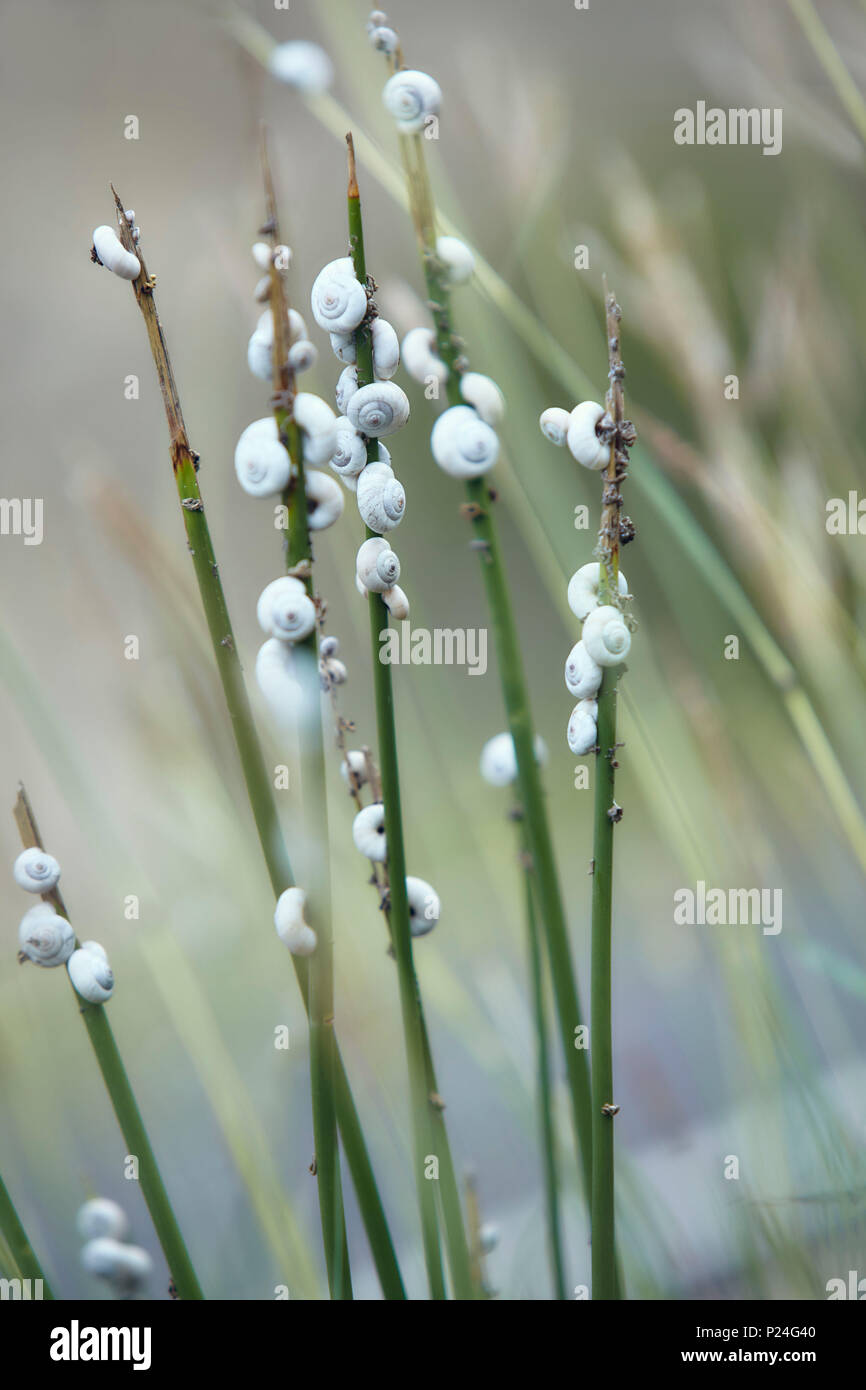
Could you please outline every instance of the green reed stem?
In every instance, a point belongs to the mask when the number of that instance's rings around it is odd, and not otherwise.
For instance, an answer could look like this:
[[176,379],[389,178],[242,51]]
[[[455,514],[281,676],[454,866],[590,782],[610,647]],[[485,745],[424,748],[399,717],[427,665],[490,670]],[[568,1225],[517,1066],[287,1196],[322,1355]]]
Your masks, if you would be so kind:
[[[140,246],[134,247],[143,270],[132,286],[144,319],[165,407],[170,437],[170,450],[187,538],[253,816],[273,891],[277,897],[295,883],[239,660],[197,478],[198,457],[190,447],[176,385]],[[405,1299],[405,1292],[385,1213],[346,1072],[335,1041],[335,1081],[337,1118],[352,1179],[381,1287],[387,1299]],[[305,1008],[309,1013],[309,960],[293,956],[292,960]],[[123,218],[119,233],[128,250],[133,247]],[[123,205],[115,193],[116,206],[122,212]]]
[[592,881],[591,1012],[591,1070],[593,1114],[592,1179],[591,1229],[592,1296],[594,1300],[619,1298],[615,1245],[614,1202],[614,1115],[604,1108],[613,1104],[611,983],[612,902],[614,817],[614,771],[616,735],[616,671],[607,668],[598,695],[596,775],[594,809],[594,859]]
[[[145,1127],[104,1007],[84,1000],[75,990],[70,980],[69,985],[85,1026],[129,1154],[137,1159],[139,1183],[178,1294],[183,1299],[201,1301],[204,1297],[171,1206]],[[13,812],[23,847],[44,847],[25,789],[21,785]],[[59,888],[41,896],[69,921]]]
[[24,1279],[41,1284],[41,1296],[43,1300],[54,1301],[54,1295],[50,1284],[43,1271],[1,1176],[0,1177],[0,1229],[20,1274]]

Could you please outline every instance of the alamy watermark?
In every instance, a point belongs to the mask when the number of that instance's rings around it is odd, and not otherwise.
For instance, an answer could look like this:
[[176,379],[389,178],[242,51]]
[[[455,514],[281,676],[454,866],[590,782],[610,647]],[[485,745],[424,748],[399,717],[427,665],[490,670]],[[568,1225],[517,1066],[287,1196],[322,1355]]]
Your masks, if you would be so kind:
[[761,145],[763,155],[775,156],[782,151],[783,108],[727,108],[709,107],[705,101],[699,99],[694,110],[679,107],[674,114],[674,142],[679,145]]
[[432,629],[412,628],[409,620],[402,620],[397,628],[391,627],[381,632],[379,659],[382,664],[419,665],[446,665],[467,666],[469,675],[484,675],[487,669],[487,628]]
[[695,889],[681,888],[674,892],[674,922],[678,925],[757,925],[762,927],[764,935],[777,935],[782,929],[782,889],[707,888],[705,881],[698,881]]
[[43,535],[43,498],[0,498],[0,536],[23,536],[25,545],[38,545],[42,543]]

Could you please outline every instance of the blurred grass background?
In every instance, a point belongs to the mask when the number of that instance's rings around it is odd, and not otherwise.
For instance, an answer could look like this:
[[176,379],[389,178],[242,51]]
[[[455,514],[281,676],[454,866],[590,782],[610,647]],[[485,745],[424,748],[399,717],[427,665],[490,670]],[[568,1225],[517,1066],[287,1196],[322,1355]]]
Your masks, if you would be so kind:
[[[600,276],[606,271],[622,305],[628,400],[641,430],[626,501],[639,533],[624,559],[640,626],[626,680],[615,915],[615,1025],[622,1242],[631,1293],[649,1297],[823,1297],[827,1279],[864,1267],[864,750],[863,538],[826,533],[825,501],[863,486],[863,147],[855,125],[788,3],[614,3],[580,12],[561,0],[519,8],[443,3],[391,10],[409,63],[432,71],[444,89],[441,139],[430,152],[440,204],[543,327],[541,359],[489,292],[470,286],[453,303],[473,367],[496,377],[508,396],[501,516],[537,724],[551,751],[546,778],[576,961],[587,981],[591,795],[574,790],[562,665],[576,631],[563,599],[567,575],[591,557],[592,535],[573,529],[574,505],[598,509],[598,482],[540,439],[537,414],[605,386]],[[171,481],[162,407],[132,295],[87,259],[93,225],[111,219],[110,178],[137,215],[179,384],[237,635],[249,673],[259,641],[254,600],[282,561],[267,511],[239,493],[231,462],[237,435],[268,403],[244,364],[256,274],[248,250],[262,215],[256,149],[258,120],[267,119],[299,309],[322,262],[346,251],[344,149],[295,94],[279,86],[226,34],[217,4],[9,0],[2,11],[4,254],[4,496],[44,498],[45,543],[2,537],[2,787],[26,781],[79,933],[105,942],[119,980],[110,1015],[206,1293],[236,1299],[321,1293],[305,1035],[300,999],[271,927],[272,907],[212,669]],[[483,1214],[503,1231],[488,1274],[503,1298],[548,1298],[521,896],[507,796],[480,782],[478,752],[505,723],[493,665],[483,679],[449,667],[396,671],[409,870],[433,881],[444,903],[440,927],[416,949],[456,1158],[476,1173]],[[122,1146],[63,979],[15,965],[16,924],[26,905],[7,877],[0,976],[0,1166],[61,1296],[102,1296],[79,1268],[74,1211],[91,1192],[114,1196],[131,1211],[135,1236],[161,1261],[140,1196],[122,1176]],[[411,1182],[396,981],[334,759],[331,808],[340,1040],[413,1293],[423,1289]],[[409,383],[414,415],[394,454],[410,500],[398,543],[415,626],[484,627],[485,607],[455,492],[427,455],[430,407]],[[397,169],[394,135],[380,103],[383,63],[365,44],[366,5],[329,0],[277,12],[262,0],[245,8],[274,36],[322,41],[337,63],[336,96]],[[344,702],[363,742],[374,738],[365,617],[352,582],[357,530],[353,507],[316,545],[320,584],[351,675]],[[420,280],[409,218],[361,167],[369,261],[384,309],[402,331],[421,320]],[[784,108],[784,150],[675,147],[672,112],[696,103]],[[675,927],[672,892],[702,878],[711,886],[782,888],[784,929]],[[863,6],[828,3],[819,12],[858,85],[866,78]],[[587,1234],[569,1181],[566,1259],[573,1284],[588,1281]],[[376,1296],[361,1230],[350,1211],[357,1292]],[[330,396],[336,367],[319,332],[321,363],[304,385]],[[303,866],[303,829],[290,793],[285,820]],[[563,1173],[571,1174],[566,1106],[558,1095]],[[17,853],[11,814],[0,831],[8,865]],[[726,635],[741,636],[740,660],[722,659]],[[124,660],[125,635],[139,635],[141,660]],[[125,115],[139,116],[140,140],[123,139]],[[725,1156],[739,1156],[740,1181],[724,1180]],[[140,920],[124,919],[126,895],[140,896]],[[272,1045],[279,1024],[292,1030],[288,1053]],[[140,400],[123,398],[128,374],[140,377]],[[739,375],[739,401],[724,399],[727,374]],[[589,247],[589,269],[573,269],[575,245]]]

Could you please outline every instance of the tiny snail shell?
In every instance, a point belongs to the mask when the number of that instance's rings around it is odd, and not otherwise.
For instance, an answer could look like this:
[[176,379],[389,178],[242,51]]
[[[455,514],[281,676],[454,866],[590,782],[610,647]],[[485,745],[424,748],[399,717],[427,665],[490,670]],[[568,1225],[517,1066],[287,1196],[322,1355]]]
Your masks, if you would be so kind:
[[264,303],[270,298],[271,290],[271,280],[269,274],[259,279],[254,290],[254,300],[259,303]]
[[369,437],[387,436],[401,428],[409,418],[410,408],[406,394],[395,382],[375,382],[361,388],[350,398],[346,412],[350,420],[360,432]]
[[[482,778],[492,786],[506,786],[515,781],[518,774],[518,767],[512,734],[507,731],[491,737],[483,747],[480,759],[480,770]],[[540,735],[536,735],[534,741],[535,762],[542,765],[547,760],[547,748]]]
[[440,899],[430,884],[421,878],[407,875],[405,880],[410,922],[410,932],[413,937],[419,937],[427,934],[434,928],[440,919],[441,909]]
[[397,33],[392,28],[382,25],[372,29],[369,34],[370,42],[375,49],[389,56],[393,55],[399,45],[399,39]]
[[428,378],[433,378],[443,384],[448,378],[449,373],[447,365],[435,355],[436,339],[431,329],[423,327],[417,327],[408,331],[403,340],[401,349],[402,363],[409,375],[418,382],[425,383]]
[[367,783],[367,762],[365,754],[358,750],[348,750],[340,767],[341,776],[347,785],[357,790]]
[[248,342],[247,353],[247,363],[251,374],[260,380],[268,381],[272,379],[273,364],[272,339],[257,329],[251,336]]
[[314,631],[316,620],[316,610],[301,581],[289,576],[284,576],[268,584],[261,594],[257,604],[257,617],[262,630],[269,635],[285,642],[296,643],[302,641]]
[[500,1239],[500,1232],[498,1226],[490,1222],[481,1224],[478,1234],[479,1245],[483,1254],[488,1255],[498,1246]]
[[595,748],[597,740],[597,701],[587,699],[579,702],[572,711],[567,730],[567,741],[571,752],[577,755],[586,754]]
[[377,28],[387,24],[388,16],[384,11],[378,10],[372,10],[367,20],[366,25],[368,36]]
[[452,285],[462,284],[469,280],[474,272],[475,262],[473,254],[469,247],[459,239],[451,236],[440,236],[436,243],[436,256],[444,266],[448,282]]
[[21,955],[39,966],[51,968],[66,964],[75,949],[75,933],[68,921],[57,913],[49,903],[39,903],[29,910],[20,921],[18,936]]
[[317,945],[316,933],[307,923],[304,916],[307,901],[305,892],[301,888],[291,887],[283,892],[278,899],[274,916],[275,928],[280,939],[288,948],[291,954],[299,956],[311,956]]
[[80,996],[92,1003],[104,1003],[112,996],[114,989],[114,977],[108,962],[92,950],[81,948],[74,951],[68,959],[67,968],[72,984]]
[[575,698],[580,699],[594,696],[600,687],[603,675],[603,668],[589,655],[581,639],[572,648],[565,662],[565,683],[569,691]]
[[318,350],[313,343],[305,339],[298,339],[288,350],[288,362],[290,369],[298,373],[304,372],[314,367],[318,359]]
[[605,413],[605,407],[593,401],[584,401],[574,408],[571,414],[566,440],[568,448],[574,458],[584,467],[596,471],[606,467],[610,463],[611,453],[610,444],[602,443],[596,432],[596,426]]
[[543,411],[539,419],[539,424],[542,434],[552,443],[558,447],[566,447],[568,430],[571,423],[571,413],[563,408],[559,407],[551,407]]
[[242,489],[249,495],[256,497],[266,497],[278,495],[287,487],[291,473],[291,461],[287,450],[276,436],[276,422],[272,420],[273,426],[272,438],[262,430],[255,430],[252,426],[245,430],[237,444],[234,457],[235,472]]
[[271,637],[258,651],[255,667],[256,681],[264,699],[274,719],[284,727],[292,727],[302,710],[304,701],[303,690],[295,675],[292,660],[290,644]]
[[17,857],[13,866],[13,876],[17,884],[26,891],[33,893],[46,893],[54,889],[59,881],[61,872],[59,863],[51,855],[46,853],[41,847],[33,846],[22,851]]
[[583,625],[582,640],[587,653],[602,667],[612,667],[621,664],[628,654],[631,644],[631,634],[619,610],[609,605],[604,605],[593,610],[587,617]]
[[79,1209],[76,1219],[76,1226],[80,1237],[85,1242],[100,1238],[109,1237],[121,1241],[126,1238],[129,1228],[129,1222],[126,1214],[119,1204],[109,1198],[94,1198],[85,1202]]
[[294,398],[293,407],[294,420],[303,433],[303,454],[304,462],[315,466],[325,464],[334,455],[336,436],[336,417],[330,406],[320,397],[308,392],[298,392]]
[[385,318],[377,317],[372,321],[371,330],[372,350],[374,374],[379,380],[388,380],[393,376],[399,366],[400,356],[399,339],[393,326]]
[[298,311],[293,308],[289,308],[288,313],[288,323],[289,341],[293,343],[299,340],[308,340],[309,336],[305,320]]
[[122,1292],[130,1294],[146,1282],[152,1271],[152,1260],[147,1252],[139,1247],[105,1235],[88,1241],[81,1250],[81,1263],[86,1272],[107,1280]]
[[371,463],[358,475],[357,498],[359,513],[370,529],[380,534],[395,528],[403,518],[406,503],[405,492],[389,465],[382,463]]
[[273,257],[273,253],[269,244],[260,241],[253,244],[251,250],[253,258],[260,269],[265,270],[269,270],[272,264]]
[[453,406],[440,415],[433,427],[431,438],[431,448],[435,461],[445,471],[456,478],[473,478],[489,470],[495,463],[498,456],[499,442],[494,430],[480,418],[474,409],[468,406]]
[[357,365],[349,364],[343,370],[339,376],[335,390],[335,397],[337,408],[341,416],[347,416],[347,407],[350,400],[359,390],[357,372]]
[[[600,578],[600,565],[595,561],[581,567],[570,579],[567,592],[567,599],[570,609],[582,622],[599,604],[598,593]],[[628,595],[628,585],[623,572],[618,571],[618,590],[620,595],[624,597]]]
[[352,829],[353,840],[358,850],[373,862],[385,862],[387,855],[384,806],[380,801],[364,807],[354,818]]
[[341,258],[327,264],[319,273],[313,284],[311,292],[311,307],[313,316],[320,327],[330,333],[349,333],[358,327],[366,315],[368,305],[367,292],[355,277],[351,258]]
[[333,65],[327,53],[318,45],[309,41],[293,40],[276,45],[268,55],[267,65],[272,75],[289,86],[305,94],[317,94],[326,91],[333,81]]
[[493,427],[502,421],[505,413],[505,398],[497,384],[489,377],[483,374],[474,372],[464,372],[460,378],[460,391],[465,401],[474,408],[483,421]]
[[330,337],[331,348],[334,354],[341,362],[352,366],[356,361],[356,345],[354,333],[341,333],[331,332]]
[[336,420],[335,449],[329,463],[331,468],[345,480],[349,477],[355,477],[366,467],[367,461],[366,441],[346,416],[341,416]]
[[345,684],[348,679],[348,670],[344,663],[335,657],[319,662],[319,672],[323,682],[323,687],[326,691],[330,686],[337,686]]
[[124,248],[113,228],[107,225],[101,225],[94,230],[92,240],[94,249],[101,264],[123,279],[133,281],[140,275],[141,267],[138,258]]
[[438,83],[426,73],[415,70],[401,70],[390,78],[383,91],[383,102],[396,121],[399,130],[405,133],[417,133],[423,130],[427,117],[438,114],[441,105],[442,93]]
[[338,655],[340,648],[339,640],[336,636],[330,635],[322,638],[319,648],[321,658],[327,660]]
[[382,593],[396,584],[400,576],[400,563],[396,553],[392,550],[388,541],[381,537],[372,537],[363,542],[357,554],[356,563],[356,574],[368,591]]
[[381,597],[389,611],[391,617],[398,622],[409,618],[410,608],[408,597],[397,584],[382,592]]
[[342,514],[344,506],[344,495],[339,485],[331,475],[314,469],[307,469],[304,476],[304,483],[307,506],[307,517],[309,529],[314,531],[326,529],[334,524]]

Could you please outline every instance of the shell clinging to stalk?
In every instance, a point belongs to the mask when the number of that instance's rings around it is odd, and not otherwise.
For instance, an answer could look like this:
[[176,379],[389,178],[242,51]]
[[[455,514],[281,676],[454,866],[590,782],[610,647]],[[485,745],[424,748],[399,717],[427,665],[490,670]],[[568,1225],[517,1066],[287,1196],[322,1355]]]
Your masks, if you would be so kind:
[[357,498],[359,513],[369,528],[380,535],[395,528],[402,521],[406,503],[405,491],[388,464],[381,463],[369,463],[358,476]]
[[18,886],[31,893],[47,893],[54,889],[59,881],[61,871],[58,861],[39,847],[35,846],[24,849],[17,857],[13,867],[13,876]]

